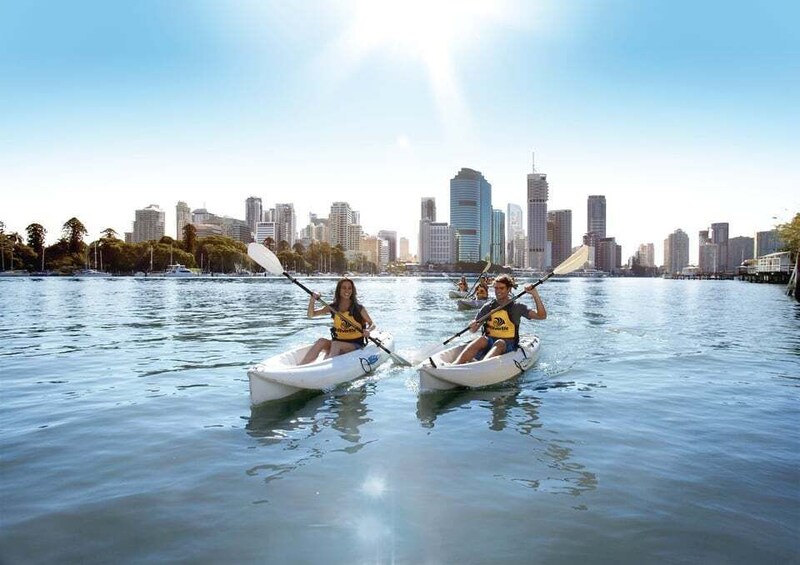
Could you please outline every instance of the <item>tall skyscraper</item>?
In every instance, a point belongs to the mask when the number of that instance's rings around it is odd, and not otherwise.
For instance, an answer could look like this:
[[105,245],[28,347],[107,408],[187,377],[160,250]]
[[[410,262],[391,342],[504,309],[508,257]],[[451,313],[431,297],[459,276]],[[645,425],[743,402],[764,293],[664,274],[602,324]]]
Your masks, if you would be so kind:
[[257,230],[257,224],[263,220],[264,220],[263,213],[262,202],[261,198],[251,196],[246,199],[246,214],[245,221],[250,227],[254,235]]
[[689,236],[679,228],[665,239],[664,244],[664,268],[666,273],[672,275],[680,274],[683,268],[689,265]]
[[285,241],[292,247],[296,240],[296,217],[293,205],[292,203],[276,203],[275,208],[275,221],[278,241]]
[[462,262],[475,262],[487,259],[490,255],[492,210],[491,205],[491,185],[480,172],[463,167],[459,172],[450,182],[450,224],[457,232],[458,260]]
[[593,233],[598,238],[606,238],[606,199],[604,195],[589,195],[587,203],[587,233]]
[[571,255],[572,249],[572,239],[571,210],[553,210],[548,213],[548,220],[553,224],[552,251],[552,262],[551,266],[555,267],[559,265]]
[[457,255],[455,231],[453,227],[443,222],[432,222],[428,219],[420,220],[419,261],[420,265],[454,263],[457,259]]
[[494,209],[492,212],[492,224],[491,247],[491,262],[500,265],[506,265],[505,232],[505,215],[502,210]]
[[728,244],[729,236],[729,223],[712,223],[710,232],[711,234],[711,242],[717,245],[719,249],[718,270],[715,272],[720,272],[724,273],[729,271],[729,263],[728,252],[729,248]]
[[534,161],[532,173],[527,175],[528,228],[528,266],[535,270],[543,271],[546,266],[547,226],[547,202],[549,194],[549,187],[546,174],[536,172]]
[[176,206],[176,240],[183,240],[183,228],[191,222],[191,211],[187,203],[179,201]]
[[517,254],[514,248],[518,232],[524,235],[523,214],[522,208],[518,204],[508,203],[506,217],[506,251],[507,263],[512,266],[521,268],[523,266],[516,264],[515,259]]
[[329,217],[329,232],[330,243],[332,246],[341,245],[344,250],[348,250],[348,239],[349,227],[353,222],[353,217],[352,210],[347,202],[334,202],[331,207]]
[[435,198],[431,197],[422,197],[421,202],[421,212],[420,219],[422,220],[427,219],[433,222],[437,221],[436,220],[436,207]]
[[598,238],[595,250],[595,267],[600,270],[612,274],[616,273],[621,265],[621,246],[617,244],[614,237],[606,237],[604,238]]
[[165,212],[161,210],[158,205],[152,204],[146,208],[135,211],[135,219],[133,223],[132,242],[135,243],[161,239],[165,234]]
[[409,241],[406,237],[401,237],[399,241],[399,261],[409,261],[411,260],[409,248]]
[[392,263],[397,260],[397,231],[381,230],[378,233],[378,237],[383,239],[388,242],[388,262]]

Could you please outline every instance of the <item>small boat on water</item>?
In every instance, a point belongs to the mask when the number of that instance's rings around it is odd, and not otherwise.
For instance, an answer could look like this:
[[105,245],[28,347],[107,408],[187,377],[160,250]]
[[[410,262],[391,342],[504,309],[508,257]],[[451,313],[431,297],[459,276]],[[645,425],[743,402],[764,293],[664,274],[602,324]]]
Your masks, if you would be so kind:
[[[370,341],[364,348],[328,359],[320,359],[305,365],[297,365],[313,344],[308,344],[273,356],[252,367],[248,371],[251,407],[267,401],[283,398],[303,390],[324,390],[372,373],[375,369],[389,358],[389,354]],[[375,330],[369,335],[380,342],[387,349],[393,352],[394,342],[392,335],[385,331]]]
[[452,364],[467,344],[463,343],[439,352],[420,366],[420,390],[444,390],[459,387],[468,387],[473,388],[493,385],[518,376],[535,364],[539,356],[540,344],[539,336],[521,336],[517,350],[499,356],[458,365]]
[[82,269],[77,271],[73,273],[73,276],[79,278],[100,277],[104,277],[108,276],[106,273],[92,269]]
[[176,278],[189,277],[197,277],[197,274],[181,264],[172,264],[168,266],[168,267],[163,276],[166,277]]
[[488,299],[461,299],[457,300],[457,310],[471,310],[478,309],[488,302]]
[[448,294],[449,298],[453,299],[466,298],[467,296],[467,291],[451,290],[450,290]]

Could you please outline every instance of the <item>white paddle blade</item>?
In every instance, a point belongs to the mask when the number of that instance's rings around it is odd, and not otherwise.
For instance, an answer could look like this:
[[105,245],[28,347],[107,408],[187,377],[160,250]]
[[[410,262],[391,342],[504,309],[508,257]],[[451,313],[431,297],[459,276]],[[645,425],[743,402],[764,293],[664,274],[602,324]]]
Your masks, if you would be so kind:
[[284,270],[278,258],[270,250],[260,243],[252,242],[248,246],[248,256],[259,265],[270,273],[279,275],[283,273]]
[[587,262],[589,255],[589,247],[583,244],[579,249],[563,262],[554,269],[553,274],[560,275],[570,273],[582,267]]

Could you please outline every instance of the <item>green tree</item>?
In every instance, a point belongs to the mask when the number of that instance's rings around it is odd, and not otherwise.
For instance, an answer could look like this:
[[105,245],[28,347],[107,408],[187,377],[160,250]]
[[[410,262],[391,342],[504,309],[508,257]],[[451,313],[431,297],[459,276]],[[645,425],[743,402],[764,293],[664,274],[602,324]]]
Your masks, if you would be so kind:
[[101,231],[102,237],[102,239],[107,240],[115,240],[119,239],[117,237],[118,233],[112,228],[107,228]]
[[73,217],[64,224],[62,228],[63,237],[68,241],[68,248],[70,253],[80,253],[82,249],[83,237],[89,233],[80,220],[74,217]]
[[196,252],[195,251],[197,240],[197,230],[195,226],[191,223],[185,225],[182,230],[183,236],[183,249],[188,252],[192,253]]
[[792,221],[777,226],[778,233],[780,238],[788,250],[797,253],[800,251],[800,213],[796,213],[796,214]]
[[264,240],[263,244],[270,250],[274,253],[276,250],[276,243],[273,237],[268,237]]
[[28,236],[28,244],[38,255],[43,251],[46,229],[41,224],[33,223],[28,225],[26,229]]

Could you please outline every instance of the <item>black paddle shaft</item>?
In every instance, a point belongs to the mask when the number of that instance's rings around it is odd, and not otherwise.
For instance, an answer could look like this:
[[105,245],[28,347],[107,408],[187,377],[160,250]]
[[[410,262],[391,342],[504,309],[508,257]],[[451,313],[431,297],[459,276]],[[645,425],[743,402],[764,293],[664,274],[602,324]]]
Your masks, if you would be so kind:
[[[285,271],[283,271],[283,275],[301,288],[312,297],[314,293],[302,283]],[[377,339],[370,336],[366,337],[381,349],[387,353],[394,359],[396,356]],[[338,311],[331,309],[334,314],[347,325],[359,331],[363,331],[363,329],[352,323],[339,313]],[[330,305],[320,298],[317,298],[318,301],[330,309]]]
[[[506,304],[493,309],[482,317],[474,321],[474,323],[481,324],[491,317],[491,315],[506,307],[509,304],[514,302],[528,292],[527,290],[523,290],[523,291],[514,296],[511,301]],[[467,331],[469,330],[472,324],[471,324],[466,327],[442,343],[442,345],[446,345],[451,341],[459,337]],[[537,287],[554,275],[554,272],[550,272],[544,277],[533,284],[533,288]]]

